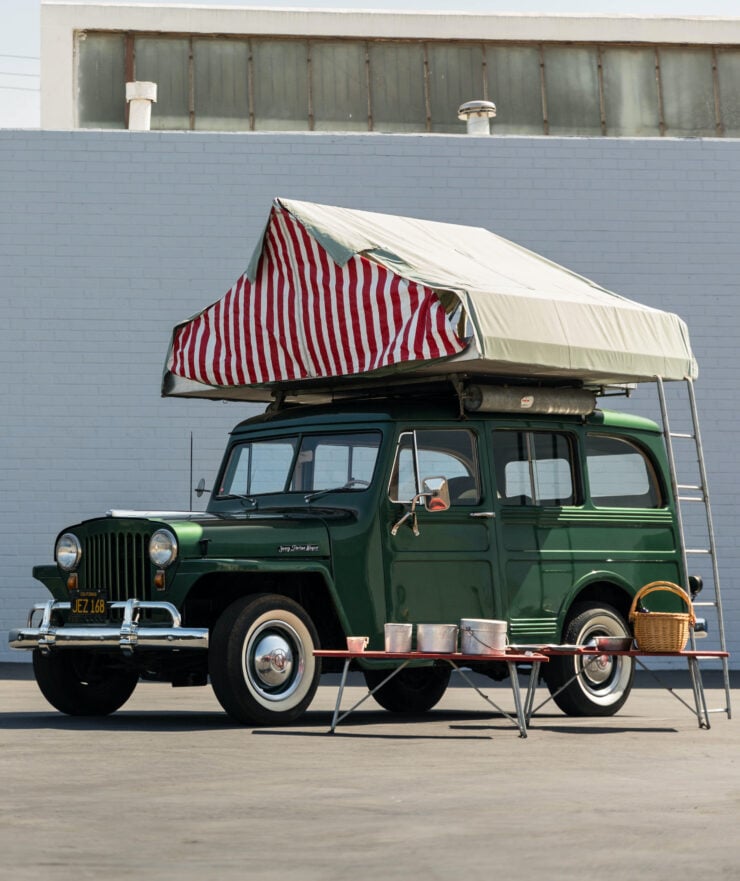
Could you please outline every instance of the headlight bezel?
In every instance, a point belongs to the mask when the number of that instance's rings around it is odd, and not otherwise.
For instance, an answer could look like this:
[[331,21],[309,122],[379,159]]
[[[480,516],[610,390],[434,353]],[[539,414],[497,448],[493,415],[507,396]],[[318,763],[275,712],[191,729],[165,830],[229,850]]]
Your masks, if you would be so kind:
[[[174,563],[177,558],[179,549],[177,539],[173,532],[168,529],[161,528],[155,531],[150,538],[148,550],[151,563],[158,569],[166,569]],[[154,545],[159,545],[158,550]]]
[[82,546],[78,537],[73,533],[69,532],[65,532],[56,540],[54,556],[56,563],[64,572],[73,572],[78,568],[82,555]]

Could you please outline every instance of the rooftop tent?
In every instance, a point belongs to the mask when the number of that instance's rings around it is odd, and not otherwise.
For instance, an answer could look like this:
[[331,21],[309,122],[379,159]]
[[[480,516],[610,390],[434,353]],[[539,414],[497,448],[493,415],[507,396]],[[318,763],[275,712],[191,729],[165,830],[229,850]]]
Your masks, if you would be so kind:
[[277,199],[247,270],[224,297],[174,329],[163,382],[163,394],[267,402],[279,393],[298,400],[368,382],[457,375],[566,382],[595,386],[655,379],[678,380],[698,375],[685,325],[677,316],[630,301],[484,229]]

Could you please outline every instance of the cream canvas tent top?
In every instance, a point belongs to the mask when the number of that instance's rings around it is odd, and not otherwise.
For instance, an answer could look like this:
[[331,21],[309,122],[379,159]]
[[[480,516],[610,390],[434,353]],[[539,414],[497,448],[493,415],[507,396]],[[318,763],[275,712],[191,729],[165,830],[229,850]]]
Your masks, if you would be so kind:
[[265,402],[279,394],[295,400],[336,393],[361,383],[454,376],[556,382],[594,387],[621,383],[696,378],[697,370],[685,324],[678,316],[633,302],[484,229],[277,199],[247,270],[223,298],[174,328],[163,381],[163,394]]

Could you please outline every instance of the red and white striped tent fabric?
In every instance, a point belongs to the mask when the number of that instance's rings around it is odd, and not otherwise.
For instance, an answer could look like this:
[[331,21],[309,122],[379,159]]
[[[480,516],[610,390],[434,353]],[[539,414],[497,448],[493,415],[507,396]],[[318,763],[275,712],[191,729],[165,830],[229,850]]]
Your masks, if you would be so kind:
[[265,231],[247,270],[222,299],[174,329],[163,382],[163,395],[270,402],[277,393],[295,401],[339,394],[362,383],[445,376],[545,379],[600,386],[617,383],[694,378],[698,373],[684,322],[676,315],[629,300],[484,229],[280,199],[275,202]]
[[220,300],[175,329],[168,368],[172,375],[215,389],[220,389],[366,374],[404,363],[440,359],[459,353],[465,345],[453,328],[438,295],[432,289],[397,274],[367,256],[355,253],[340,266],[292,212],[276,202],[270,215],[252,278],[247,270]]

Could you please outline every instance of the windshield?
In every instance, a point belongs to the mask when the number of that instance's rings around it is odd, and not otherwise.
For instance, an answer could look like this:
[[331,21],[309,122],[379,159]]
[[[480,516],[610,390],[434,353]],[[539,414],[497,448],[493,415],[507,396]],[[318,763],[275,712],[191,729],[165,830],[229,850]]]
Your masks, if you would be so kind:
[[382,436],[377,432],[292,436],[237,444],[232,450],[216,497],[251,496],[271,493],[328,491],[338,489],[350,491],[361,491],[370,485]]

